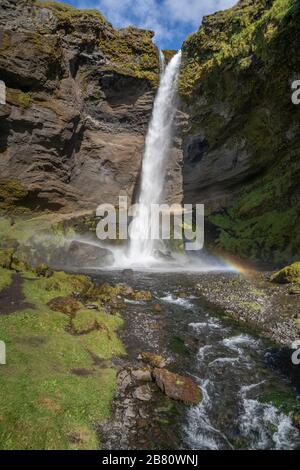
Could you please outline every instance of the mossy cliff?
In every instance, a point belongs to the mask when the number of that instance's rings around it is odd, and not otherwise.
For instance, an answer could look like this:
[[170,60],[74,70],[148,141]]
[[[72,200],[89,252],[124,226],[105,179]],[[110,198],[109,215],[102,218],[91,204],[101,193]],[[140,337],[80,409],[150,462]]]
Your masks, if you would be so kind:
[[153,42],[153,32],[131,27],[117,31],[97,10],[79,10],[64,3],[29,0],[3,0],[0,4],[0,79],[6,84],[6,105],[0,105],[0,191],[1,203],[7,211],[16,207],[34,211],[71,212],[81,210],[94,210],[102,202],[115,203],[122,189],[131,197],[135,187],[140,167],[146,132],[159,79],[159,53]]
[[299,2],[291,0],[242,0],[234,8],[206,17],[198,32],[189,37],[183,47],[183,66],[180,81],[180,90],[184,110],[188,112],[190,125],[184,139],[184,192],[186,202],[203,202],[206,206],[208,243],[239,256],[254,260],[281,264],[296,260],[300,246],[300,204],[299,187],[300,165],[300,135],[299,130],[300,106],[293,105],[291,84],[300,75],[300,40],[299,36],[300,18]]

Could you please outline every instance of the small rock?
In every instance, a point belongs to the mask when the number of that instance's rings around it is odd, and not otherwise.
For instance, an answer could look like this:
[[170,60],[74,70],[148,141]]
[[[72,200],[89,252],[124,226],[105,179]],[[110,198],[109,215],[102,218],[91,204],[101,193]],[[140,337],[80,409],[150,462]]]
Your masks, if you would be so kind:
[[138,381],[140,381],[151,382],[152,380],[151,372],[149,368],[142,368],[140,369],[135,369],[131,370],[131,373],[132,377]]
[[156,312],[160,312],[162,309],[161,305],[159,303],[155,303],[153,306],[153,310],[158,311]]
[[152,295],[150,291],[134,291],[130,296],[131,299],[137,301],[148,301],[152,300]]
[[142,385],[134,390],[133,395],[133,397],[139,400],[144,401],[150,401],[152,397],[152,394],[150,389],[148,385]]
[[151,367],[160,368],[164,368],[166,365],[166,361],[160,356],[153,353],[147,352],[142,352],[139,356],[138,358],[142,360],[145,363],[151,366]]
[[157,385],[165,395],[172,399],[184,402],[186,404],[192,405],[193,404],[197,404],[202,401],[202,392],[196,384],[191,378],[182,376],[171,372],[165,369],[154,368],[153,375]]

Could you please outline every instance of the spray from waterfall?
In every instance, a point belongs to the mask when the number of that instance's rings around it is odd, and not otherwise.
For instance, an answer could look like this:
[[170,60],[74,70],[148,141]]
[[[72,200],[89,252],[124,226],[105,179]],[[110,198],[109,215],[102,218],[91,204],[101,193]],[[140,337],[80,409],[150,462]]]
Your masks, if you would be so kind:
[[146,264],[155,260],[154,255],[156,241],[151,238],[151,222],[150,213],[151,205],[160,203],[162,198],[167,164],[167,160],[171,142],[173,124],[176,111],[175,105],[179,72],[181,61],[181,51],[179,51],[166,66],[164,56],[160,52],[161,74],[160,83],[153,109],[152,117],[146,138],[141,175],[141,185],[138,200],[138,212],[131,224],[129,254],[129,258],[133,263]]

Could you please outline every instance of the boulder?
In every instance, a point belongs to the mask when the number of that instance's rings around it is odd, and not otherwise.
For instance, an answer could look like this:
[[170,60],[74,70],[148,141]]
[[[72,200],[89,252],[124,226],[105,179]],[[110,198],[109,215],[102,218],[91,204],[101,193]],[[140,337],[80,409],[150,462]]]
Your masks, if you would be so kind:
[[177,400],[189,405],[197,404],[201,402],[202,398],[202,392],[194,381],[189,377],[185,377],[171,372],[166,369],[155,368],[153,371],[153,377],[157,385],[165,395],[172,399]]
[[131,375],[136,381],[143,382],[151,382],[152,380],[151,372],[150,368],[149,368],[145,368],[132,369],[131,371]]
[[67,257],[69,261],[73,267],[89,267],[91,268],[109,265],[113,264],[114,260],[114,257],[111,251],[105,248],[96,245],[83,242],[79,241],[74,241],[70,244]]
[[152,397],[152,395],[149,385],[142,385],[140,386],[134,390],[133,395],[133,397],[141,401],[150,401]]
[[271,276],[271,282],[282,284],[295,283],[300,284],[300,262],[296,262],[286,267],[275,273]]
[[152,295],[150,291],[134,291],[130,296],[131,299],[135,301],[147,301],[152,300]]
[[146,365],[147,364],[152,367],[157,368],[162,368],[166,366],[166,361],[160,356],[153,353],[147,352],[143,352],[139,355],[139,359],[143,361]]

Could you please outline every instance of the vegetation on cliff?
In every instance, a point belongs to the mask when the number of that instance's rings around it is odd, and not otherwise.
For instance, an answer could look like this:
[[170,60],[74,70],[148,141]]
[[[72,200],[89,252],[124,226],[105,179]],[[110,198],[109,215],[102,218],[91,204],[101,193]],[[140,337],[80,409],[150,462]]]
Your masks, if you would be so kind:
[[201,135],[202,149],[198,156],[199,172],[203,161],[216,174],[216,156],[223,155],[222,163],[226,165],[225,155],[232,156],[232,167],[228,168],[228,181],[219,183],[219,198],[217,208],[214,200],[209,201],[214,191],[202,189],[207,198],[206,208],[209,221],[216,230],[214,241],[219,247],[240,256],[257,261],[284,263],[297,259],[300,243],[300,203],[298,185],[300,170],[299,145],[299,116],[300,108],[292,104],[290,86],[300,69],[298,33],[300,24],[299,4],[293,0],[241,0],[236,7],[205,18],[199,31],[188,38],[183,48],[184,64],[180,80],[180,93],[190,114],[191,125],[187,138]]

